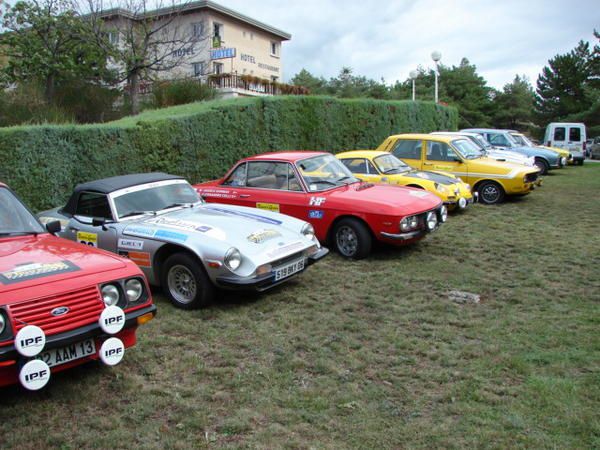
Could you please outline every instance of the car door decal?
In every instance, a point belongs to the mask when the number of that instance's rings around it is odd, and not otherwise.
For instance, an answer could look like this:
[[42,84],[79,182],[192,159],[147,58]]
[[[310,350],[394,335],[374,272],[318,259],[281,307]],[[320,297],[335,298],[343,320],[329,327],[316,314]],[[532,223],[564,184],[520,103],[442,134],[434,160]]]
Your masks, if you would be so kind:
[[92,233],[80,231],[78,231],[77,234],[77,242],[93,247],[98,247],[98,236],[96,233]]

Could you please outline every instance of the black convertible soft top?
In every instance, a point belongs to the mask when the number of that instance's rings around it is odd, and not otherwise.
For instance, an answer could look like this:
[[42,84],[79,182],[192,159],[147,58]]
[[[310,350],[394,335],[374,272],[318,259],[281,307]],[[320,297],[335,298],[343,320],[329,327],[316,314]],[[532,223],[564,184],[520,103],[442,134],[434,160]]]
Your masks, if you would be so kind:
[[167,180],[184,179],[184,177],[158,172],[150,173],[131,174],[106,178],[76,185],[68,202],[62,210],[63,213],[74,214],[76,209],[79,195],[82,192],[96,192],[106,194],[122,189],[142,184]]

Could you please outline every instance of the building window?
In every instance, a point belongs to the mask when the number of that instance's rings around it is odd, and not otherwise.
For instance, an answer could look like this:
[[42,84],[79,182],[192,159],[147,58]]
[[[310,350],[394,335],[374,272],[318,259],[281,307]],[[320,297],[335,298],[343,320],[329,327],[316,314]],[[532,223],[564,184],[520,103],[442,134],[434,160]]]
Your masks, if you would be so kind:
[[279,53],[280,45],[278,42],[272,41],[270,43],[270,48],[271,56],[274,56],[279,57]]
[[224,64],[222,63],[214,62],[213,65],[213,73],[216,74],[222,74],[224,70]]
[[191,23],[192,29],[192,36],[195,38],[202,38],[204,34],[204,24],[201,22]]
[[217,23],[218,22],[213,22],[213,46],[214,48],[218,48],[222,46],[223,42],[223,24]]
[[119,32],[116,30],[112,30],[114,31],[109,31],[107,34],[107,36],[109,43],[113,45],[117,45],[119,42]]
[[274,83],[278,82],[279,78],[276,76],[271,76],[271,82]]
[[201,76],[205,74],[205,63],[203,60],[202,62],[198,62],[192,63],[193,73],[194,76],[197,77]]

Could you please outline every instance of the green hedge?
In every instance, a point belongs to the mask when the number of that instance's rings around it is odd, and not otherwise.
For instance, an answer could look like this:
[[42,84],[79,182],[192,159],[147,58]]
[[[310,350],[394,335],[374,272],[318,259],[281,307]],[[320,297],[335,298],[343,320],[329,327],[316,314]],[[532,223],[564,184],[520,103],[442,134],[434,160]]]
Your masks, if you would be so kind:
[[63,204],[76,183],[94,179],[135,172],[162,171],[182,175],[194,182],[220,177],[235,162],[242,157],[267,151],[283,149],[310,149],[335,152],[347,149],[374,148],[388,135],[403,132],[427,132],[440,129],[453,130],[457,127],[458,115],[455,109],[426,102],[361,100],[342,100],[325,97],[293,97],[248,98],[198,103],[146,112],[141,115],[102,125],[39,126],[17,127],[0,129],[0,180],[9,184],[35,211]]

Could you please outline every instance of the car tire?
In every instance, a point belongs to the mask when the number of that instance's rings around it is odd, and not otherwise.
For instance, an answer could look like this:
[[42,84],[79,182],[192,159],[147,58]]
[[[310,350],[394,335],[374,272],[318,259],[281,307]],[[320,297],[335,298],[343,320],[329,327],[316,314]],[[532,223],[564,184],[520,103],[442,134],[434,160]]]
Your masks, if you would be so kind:
[[207,305],[213,301],[216,289],[206,274],[200,262],[192,256],[185,253],[174,253],[166,259],[161,272],[161,282],[163,291],[175,307],[187,310],[196,309]]
[[504,190],[501,185],[496,182],[492,181],[484,181],[477,186],[478,197],[478,202],[485,204],[490,205],[499,203],[503,201],[505,194]]
[[354,259],[362,259],[366,257],[370,254],[372,246],[372,238],[369,230],[363,223],[356,219],[352,218],[344,218],[337,223],[333,231],[333,244],[340,255],[347,258]]
[[540,170],[540,175],[545,175],[548,173],[549,167],[548,163],[542,159],[536,158],[534,163]]

